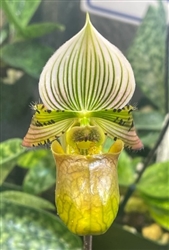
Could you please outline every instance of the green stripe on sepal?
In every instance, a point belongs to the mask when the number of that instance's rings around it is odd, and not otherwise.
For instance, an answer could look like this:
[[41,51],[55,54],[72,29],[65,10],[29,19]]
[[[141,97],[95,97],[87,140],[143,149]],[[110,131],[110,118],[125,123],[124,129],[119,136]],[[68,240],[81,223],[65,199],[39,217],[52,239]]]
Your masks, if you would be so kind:
[[121,52],[114,45],[109,42],[102,36],[99,33],[93,26],[90,21],[88,15],[87,16],[85,25],[81,31],[59,48],[49,60],[44,68],[40,77],[39,90],[42,101],[47,108],[55,110],[57,109],[61,109],[76,111],[87,111],[115,108],[122,108],[128,103],[132,96],[135,89],[135,81],[132,69],[130,64]]

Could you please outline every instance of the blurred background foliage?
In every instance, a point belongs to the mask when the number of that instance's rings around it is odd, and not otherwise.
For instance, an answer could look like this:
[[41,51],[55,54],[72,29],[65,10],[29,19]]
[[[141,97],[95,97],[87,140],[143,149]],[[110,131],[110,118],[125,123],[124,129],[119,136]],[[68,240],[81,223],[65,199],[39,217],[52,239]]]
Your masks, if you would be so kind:
[[[40,0],[34,1],[19,0],[15,1],[4,0],[1,5],[3,18],[0,35],[1,87],[1,141],[0,148],[1,152],[0,181],[2,227],[1,245],[2,249],[66,249],[82,249],[82,242],[81,238],[70,233],[57,216],[55,211],[54,196],[56,177],[55,165],[50,150],[46,148],[41,148],[30,150],[21,147],[22,137],[25,133],[32,115],[29,109],[30,101],[38,101],[37,87],[38,79],[44,65],[54,51],[53,46],[46,45],[42,37],[46,34],[57,30],[61,36],[65,27],[55,22],[36,22],[36,13],[42,4]],[[124,151],[120,156],[118,168],[120,190],[123,204],[128,191],[132,190],[123,209],[121,209],[115,223],[111,227],[105,235],[93,237],[93,249],[145,250],[168,249],[169,237],[169,149],[168,141],[169,133],[167,129],[162,137],[161,134],[169,119],[167,115],[168,111],[167,89],[165,85],[168,81],[166,71],[167,31],[166,14],[160,2],[158,8],[150,7],[142,23],[138,28],[133,41],[125,52],[133,68],[140,98],[136,97],[138,110],[134,115],[135,125],[146,148],[140,152]],[[104,147],[105,151],[111,146],[113,140],[107,139]],[[157,154],[151,154],[154,150]],[[11,131],[14,126],[15,130]]]

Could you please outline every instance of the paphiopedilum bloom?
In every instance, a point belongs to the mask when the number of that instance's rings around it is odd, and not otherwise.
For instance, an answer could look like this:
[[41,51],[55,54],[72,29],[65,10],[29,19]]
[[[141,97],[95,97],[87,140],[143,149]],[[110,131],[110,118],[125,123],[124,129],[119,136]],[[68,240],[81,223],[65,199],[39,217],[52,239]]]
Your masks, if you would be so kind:
[[[82,30],[57,50],[47,63],[42,72],[39,83],[39,90],[42,104],[36,104],[32,105],[35,113],[32,119],[30,127],[23,141],[23,146],[29,147],[50,144],[56,162],[57,168],[56,202],[58,213],[61,218],[72,232],[82,235],[103,233],[108,229],[115,217],[118,209],[119,201],[119,197],[117,171],[116,167],[119,155],[123,148],[123,145],[132,149],[137,150],[142,148],[142,144],[136,133],[132,116],[133,107],[128,104],[135,90],[135,82],[133,72],[129,62],[119,50],[102,36],[98,32],[91,23],[87,14],[86,23]],[[115,142],[108,153],[103,153],[103,145],[106,137],[112,138]],[[58,140],[64,137],[65,146],[64,151],[58,142]]]
[[98,32],[91,23],[87,14],[86,22],[82,30],[58,49],[48,61],[41,74],[39,84],[39,92],[43,104],[36,104],[32,106],[35,112],[29,129],[23,141],[23,146],[28,147],[42,145],[49,143],[58,138],[73,126],[97,126],[102,129],[105,134],[115,140],[120,139],[124,142],[125,146],[135,150],[142,148],[142,144],[136,133],[131,112],[135,109],[131,105],[127,105],[133,95],[135,88],[135,81],[132,69],[129,62],[119,50],[102,36]]

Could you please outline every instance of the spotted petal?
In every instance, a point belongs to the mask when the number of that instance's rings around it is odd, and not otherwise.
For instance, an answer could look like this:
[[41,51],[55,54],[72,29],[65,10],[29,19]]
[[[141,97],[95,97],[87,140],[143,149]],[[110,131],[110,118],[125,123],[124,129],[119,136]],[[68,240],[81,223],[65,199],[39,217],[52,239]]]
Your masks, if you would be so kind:
[[22,143],[23,146],[28,147],[44,145],[52,142],[52,141],[57,139],[63,134],[75,123],[77,119],[77,115],[75,112],[69,111],[64,111],[54,110],[52,111],[45,108],[44,105],[40,104],[34,106],[35,112],[35,113],[32,119],[31,124],[25,137]]
[[143,145],[136,133],[132,116],[131,112],[135,109],[130,105],[126,105],[123,109],[112,109],[92,112],[92,114],[91,123],[92,123],[101,127],[107,136],[113,138],[114,140],[121,139],[124,143],[126,147],[136,150],[143,148]]
[[129,63],[122,53],[113,45],[109,42],[94,28],[89,19],[88,14],[87,16],[85,25],[81,31],[59,48],[49,60],[44,68],[40,77],[39,90],[42,101],[47,108],[55,110],[60,109],[81,111],[82,110],[86,111],[116,108],[122,108],[128,103],[132,96],[135,89],[135,82],[132,69]]

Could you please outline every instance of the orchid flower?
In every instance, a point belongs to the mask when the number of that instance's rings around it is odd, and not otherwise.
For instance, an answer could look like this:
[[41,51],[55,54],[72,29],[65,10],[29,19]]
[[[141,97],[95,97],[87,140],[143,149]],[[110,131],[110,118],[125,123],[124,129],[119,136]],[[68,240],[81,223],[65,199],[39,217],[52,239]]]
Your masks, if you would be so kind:
[[72,127],[79,126],[96,126],[102,129],[105,135],[115,140],[120,139],[124,142],[125,146],[135,150],[142,148],[143,146],[136,133],[133,121],[132,114],[134,107],[128,104],[135,90],[135,81],[132,69],[129,63],[122,53],[113,45],[102,36],[98,32],[91,23],[87,14],[86,22],[82,30],[58,49],[48,61],[41,74],[39,84],[39,92],[43,104],[36,104],[32,106],[35,111],[30,127],[23,141],[23,146],[29,147],[47,144],[57,139]]
[[[42,103],[32,105],[35,113],[32,119],[30,127],[23,141],[23,146],[27,147],[51,144],[51,148],[57,167],[57,179],[55,196],[58,214],[63,221],[72,232],[81,235],[102,234],[108,229],[115,218],[119,207],[119,195],[117,171],[117,166],[118,158],[124,146],[128,147],[135,150],[141,149],[143,146],[136,132],[133,121],[132,114],[134,107],[128,104],[135,90],[135,82],[133,72],[129,63],[122,53],[102,36],[98,32],[91,23],[88,14],[85,25],[80,32],[58,49],[48,61],[41,74],[39,84],[39,91]],[[111,138],[115,141],[107,153],[103,153],[103,147],[106,136]],[[64,137],[66,148],[63,148],[58,141]]]

